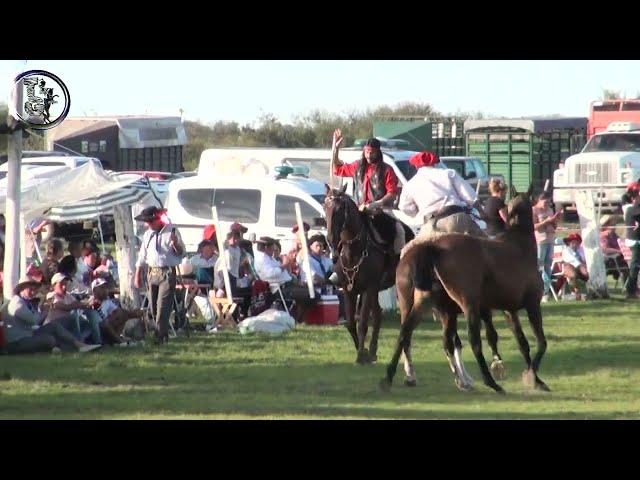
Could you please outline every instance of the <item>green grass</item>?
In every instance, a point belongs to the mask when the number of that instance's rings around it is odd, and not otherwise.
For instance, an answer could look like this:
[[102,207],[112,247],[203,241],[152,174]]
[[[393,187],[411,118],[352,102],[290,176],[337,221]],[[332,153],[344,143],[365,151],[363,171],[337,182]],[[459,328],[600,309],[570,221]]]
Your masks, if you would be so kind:
[[[464,393],[457,390],[442,351],[440,327],[430,319],[424,320],[414,335],[414,358],[418,380],[417,388],[404,387],[401,365],[390,394],[377,390],[399,330],[397,316],[391,315],[383,322],[378,365],[355,366],[355,351],[344,327],[301,327],[281,337],[227,333],[214,336],[203,333],[174,340],[168,346],[104,350],[88,354],[0,356],[0,419],[46,418],[61,419],[154,418],[372,418],[395,419],[429,418],[448,419],[611,419],[640,418],[640,327],[639,304],[615,300],[543,305],[548,350],[539,373],[552,390],[551,394],[529,391],[519,380],[524,364],[511,333],[500,314],[495,314],[501,349],[509,377],[501,383],[508,393],[501,397],[481,383],[479,371],[468,344],[466,331],[461,332],[465,365],[476,382],[476,391]],[[536,344],[524,317],[523,324],[532,347]],[[491,358],[484,342],[485,357]]]

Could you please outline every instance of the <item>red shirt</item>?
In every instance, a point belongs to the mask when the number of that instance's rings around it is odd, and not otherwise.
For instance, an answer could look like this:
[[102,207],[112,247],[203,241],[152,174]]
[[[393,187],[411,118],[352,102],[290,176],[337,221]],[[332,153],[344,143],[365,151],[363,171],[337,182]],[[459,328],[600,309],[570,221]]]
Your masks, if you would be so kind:
[[[385,189],[387,194],[391,193],[396,194],[398,193],[398,179],[392,168],[386,168],[384,178]],[[360,164],[360,160],[347,164],[346,163],[340,166],[334,166],[334,173],[339,176],[344,177],[353,177],[357,170]],[[365,172],[364,185],[364,193],[365,203],[369,203],[375,200],[371,195],[370,182],[370,177],[374,174],[376,166],[375,164],[368,164]]]

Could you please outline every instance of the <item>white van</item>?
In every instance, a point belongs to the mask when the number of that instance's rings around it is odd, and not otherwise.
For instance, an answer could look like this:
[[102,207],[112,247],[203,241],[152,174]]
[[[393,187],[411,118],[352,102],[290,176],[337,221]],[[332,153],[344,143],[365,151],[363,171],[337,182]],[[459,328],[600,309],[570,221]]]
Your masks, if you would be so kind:
[[293,240],[292,227],[296,224],[295,203],[299,201],[303,220],[311,226],[310,234],[317,233],[327,234],[320,218],[324,218],[323,204],[326,192],[323,183],[305,177],[290,175],[280,179],[270,175],[214,175],[202,170],[197,176],[174,180],[169,185],[169,191],[166,205],[170,220],[180,231],[188,252],[196,252],[198,243],[202,240],[203,226],[212,223],[211,206],[216,205],[222,231],[227,232],[231,224],[236,221],[249,228],[245,238],[252,234],[259,236],[269,236],[279,240],[284,251],[290,247]]
[[[309,177],[322,183],[329,183],[330,179],[329,165],[332,153],[331,149],[290,149],[268,148],[220,148],[218,149],[208,149],[202,152],[198,169],[199,174],[206,172],[213,172],[224,175],[227,168],[233,169],[238,164],[248,164],[255,162],[266,165],[268,171],[272,173],[274,168],[283,165],[308,167]],[[409,164],[409,159],[417,152],[404,150],[390,150],[383,148],[383,161],[391,167],[398,178],[400,189],[415,173],[417,169]],[[340,149],[339,158],[346,163],[356,161],[362,157],[362,149],[353,147]],[[417,232],[422,225],[424,219],[411,217],[396,209],[393,214]],[[349,178],[334,177],[334,186],[337,188],[347,184],[347,193],[353,197],[353,180]]]

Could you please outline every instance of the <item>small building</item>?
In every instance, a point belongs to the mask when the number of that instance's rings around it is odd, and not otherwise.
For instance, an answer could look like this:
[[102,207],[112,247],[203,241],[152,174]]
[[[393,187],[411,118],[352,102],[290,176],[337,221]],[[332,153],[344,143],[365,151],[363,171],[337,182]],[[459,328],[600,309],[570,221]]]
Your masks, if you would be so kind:
[[104,168],[116,171],[134,170],[139,171],[161,171],[177,173],[183,171],[183,150],[187,140],[184,125],[180,117],[146,116],[120,116],[116,117],[85,117],[67,118],[58,126],[47,133],[47,145],[49,150],[71,151],[76,154],[100,158]]

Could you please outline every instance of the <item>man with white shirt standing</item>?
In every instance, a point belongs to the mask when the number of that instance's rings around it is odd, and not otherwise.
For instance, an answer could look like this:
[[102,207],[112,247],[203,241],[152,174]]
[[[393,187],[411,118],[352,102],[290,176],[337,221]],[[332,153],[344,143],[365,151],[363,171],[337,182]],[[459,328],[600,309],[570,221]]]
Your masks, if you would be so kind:
[[134,280],[134,287],[139,289],[142,284],[142,267],[147,267],[148,298],[156,325],[156,343],[160,344],[168,342],[169,318],[175,291],[176,281],[176,267],[180,264],[185,252],[185,246],[177,229],[171,223],[163,221],[164,211],[152,205],[144,209],[134,220],[146,222],[147,228],[142,238],[142,243],[137,262]]
[[404,187],[401,193],[398,208],[406,214],[413,217],[420,215],[424,220],[424,224],[417,237],[406,245],[403,252],[416,242],[427,240],[437,233],[465,233],[478,236],[484,236],[483,232],[479,225],[475,222],[471,214],[471,209],[476,208],[482,212],[476,193],[454,169],[444,169],[435,167],[440,161],[437,155],[431,152],[420,152],[411,157],[410,164],[418,169],[417,173]]

